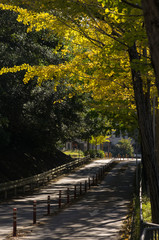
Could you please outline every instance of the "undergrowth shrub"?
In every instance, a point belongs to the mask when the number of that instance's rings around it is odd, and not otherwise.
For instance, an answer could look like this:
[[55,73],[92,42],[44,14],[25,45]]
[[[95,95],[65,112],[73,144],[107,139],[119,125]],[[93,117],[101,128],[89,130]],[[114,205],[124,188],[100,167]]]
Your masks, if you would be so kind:
[[85,152],[85,156],[90,155],[91,158],[104,158],[104,151],[100,150],[90,150]]

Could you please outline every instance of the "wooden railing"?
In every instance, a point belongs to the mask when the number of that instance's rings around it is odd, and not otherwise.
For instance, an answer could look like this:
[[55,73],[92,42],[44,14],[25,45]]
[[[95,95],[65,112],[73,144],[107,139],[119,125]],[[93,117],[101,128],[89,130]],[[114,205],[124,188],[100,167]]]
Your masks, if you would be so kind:
[[[51,196],[49,195],[45,192],[45,198],[44,200],[42,195],[41,198],[36,200],[35,197],[32,200],[32,204],[31,203],[30,200],[26,202],[26,211],[29,210],[27,215],[26,213],[24,217],[23,215],[23,211],[18,211],[22,213],[22,215],[21,216],[17,216],[18,212],[17,213],[17,208],[13,207],[13,217],[12,215],[13,223],[12,222],[13,230],[13,237],[17,236],[18,231],[22,233],[25,227],[23,226],[20,230],[17,230],[17,224],[19,224],[19,221],[17,221],[17,217],[20,217],[20,219],[28,219],[28,220],[32,219],[32,224],[36,224],[38,219],[39,222],[44,215],[46,219],[46,213],[49,217],[50,214],[54,215],[58,213],[63,208],[65,208],[72,204],[86,194],[91,188],[95,186],[99,186],[99,185],[105,177],[108,172],[116,163],[112,160],[109,161],[104,165],[97,167],[98,168],[95,167],[96,172],[95,170],[93,177],[92,175],[92,171],[90,172],[92,176],[88,176],[89,172],[87,172],[84,178],[85,179],[80,179],[75,183],[74,181],[67,184],[63,186],[61,184],[61,190],[58,186],[58,189],[54,189],[54,192],[51,193]],[[32,212],[31,210],[30,212],[30,206],[32,205]],[[11,236],[12,235],[7,236],[10,238]],[[86,159],[86,161],[88,160],[90,159]],[[47,194],[47,199],[46,197]],[[19,229],[19,225],[18,228]]]
[[151,223],[144,221],[143,217],[142,208],[142,181],[140,181],[140,191],[139,195],[140,199],[140,228],[141,236],[140,240],[159,240],[159,225],[157,224]]
[[145,227],[141,236],[141,240],[158,240],[159,238],[159,225],[155,224],[147,223],[145,223]]
[[18,180],[6,182],[0,184],[0,199],[6,199],[9,197],[17,196],[18,193],[23,194],[27,191],[32,191],[37,188],[38,188],[42,185],[44,185],[51,180],[63,174],[67,173],[76,168],[90,161],[90,157],[89,156],[82,158],[78,159],[66,164],[64,164],[60,166],[46,172],[30,177]]

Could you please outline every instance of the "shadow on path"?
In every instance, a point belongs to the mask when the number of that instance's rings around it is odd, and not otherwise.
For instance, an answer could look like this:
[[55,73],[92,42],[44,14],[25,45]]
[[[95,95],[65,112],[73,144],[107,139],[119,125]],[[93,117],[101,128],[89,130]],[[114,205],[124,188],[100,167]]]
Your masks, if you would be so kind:
[[107,240],[105,239],[113,240],[117,240],[119,236],[119,232],[121,228],[123,220],[125,219],[128,212],[128,205],[132,197],[136,163],[134,159],[130,161],[121,162],[115,166],[109,174],[105,178],[99,186],[95,187],[91,190],[87,194],[83,199],[63,211],[56,216],[50,216],[47,220],[33,228],[33,231],[22,237],[19,239],[42,240],[84,240]]
[[32,195],[27,196],[23,197],[19,197],[18,199],[14,199],[5,203],[0,203],[0,240],[4,239],[10,233],[12,233],[12,228],[13,208],[17,208],[17,222],[18,228],[20,227],[31,225],[32,223],[33,200],[37,200],[37,218],[38,220],[46,214],[47,210],[47,203],[46,203],[48,195],[51,195],[52,207],[58,208],[58,196],[59,190],[66,190],[70,186],[74,187],[74,184],[79,184],[80,181],[84,181],[95,174],[98,170],[100,168],[110,162],[110,159],[103,159],[101,160],[96,160],[84,166],[77,170],[73,173],[61,177],[53,181],[48,185],[44,187],[37,192]]

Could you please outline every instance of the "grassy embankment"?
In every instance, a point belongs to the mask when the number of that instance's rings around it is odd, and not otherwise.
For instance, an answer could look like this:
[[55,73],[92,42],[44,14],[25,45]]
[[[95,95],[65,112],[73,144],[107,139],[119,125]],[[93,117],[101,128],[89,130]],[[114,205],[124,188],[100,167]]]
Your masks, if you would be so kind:
[[84,153],[80,150],[73,150],[75,151],[71,150],[73,151],[69,150],[71,151],[64,151],[63,153],[70,156],[70,157],[75,158],[80,158],[84,157]]

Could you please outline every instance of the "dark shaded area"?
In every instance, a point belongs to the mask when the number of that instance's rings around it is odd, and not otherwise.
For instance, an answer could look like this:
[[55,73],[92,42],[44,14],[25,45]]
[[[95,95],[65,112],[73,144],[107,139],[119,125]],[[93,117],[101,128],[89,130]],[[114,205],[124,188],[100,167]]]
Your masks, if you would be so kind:
[[9,151],[4,152],[0,152],[0,164],[1,162],[0,171],[0,183],[12,180],[20,179],[21,178],[25,178],[51,169],[58,166],[66,163],[72,161],[72,158],[64,154],[55,148],[53,152],[40,152],[34,153],[30,151],[30,152],[25,151],[24,149],[19,150],[9,149]]
[[[58,87],[56,93],[54,90],[54,82],[50,81],[44,82],[41,86],[37,86],[37,78],[32,79],[27,85],[22,82],[26,71],[22,71],[14,73],[10,73],[0,76],[0,183],[12,180],[28,177],[48,170],[72,160],[71,158],[58,151],[55,146],[58,141],[67,139],[71,130],[73,133],[73,126],[80,122],[76,113],[82,110],[81,104],[76,97],[65,99],[64,104],[52,104],[56,101],[63,98],[67,93],[65,82]],[[56,65],[64,61],[60,54],[60,50],[55,55],[53,52],[59,41],[54,33],[50,34],[47,29],[39,32],[33,31],[27,34],[27,27],[16,21],[18,15],[13,12],[0,10],[0,63],[1,67],[11,67],[25,63],[32,65],[47,65],[52,64]]]

